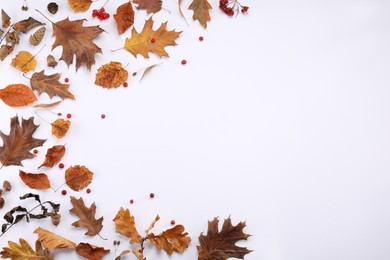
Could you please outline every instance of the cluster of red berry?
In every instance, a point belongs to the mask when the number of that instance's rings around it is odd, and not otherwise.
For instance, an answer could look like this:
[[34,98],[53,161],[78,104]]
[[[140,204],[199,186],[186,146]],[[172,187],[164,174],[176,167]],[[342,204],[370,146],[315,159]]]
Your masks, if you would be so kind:
[[100,20],[107,20],[110,16],[110,14],[106,13],[104,8],[102,6],[102,8],[98,10],[96,9],[95,8],[92,12],[92,17],[96,17]]
[[247,13],[249,9],[249,7],[247,6],[243,6],[236,0],[228,1],[230,0],[220,0],[219,5],[220,9],[229,16],[233,16],[237,11],[237,15],[240,11],[240,6],[241,8],[241,12],[243,13]]

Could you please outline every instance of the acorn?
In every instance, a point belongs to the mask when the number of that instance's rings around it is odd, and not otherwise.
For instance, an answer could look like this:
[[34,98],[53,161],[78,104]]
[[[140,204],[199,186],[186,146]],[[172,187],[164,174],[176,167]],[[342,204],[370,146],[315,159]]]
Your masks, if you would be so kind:
[[52,55],[48,55],[47,58],[47,63],[48,67],[54,68],[58,63]]
[[0,197],[0,209],[2,209],[4,207],[5,201],[3,197]]
[[61,216],[61,215],[57,213],[51,216],[52,224],[56,226],[58,226],[60,224]]
[[55,14],[57,13],[58,9],[58,4],[54,2],[52,2],[48,4],[47,8],[50,13]]
[[9,181],[4,181],[3,183],[3,187],[5,191],[9,191],[13,188],[12,187]]

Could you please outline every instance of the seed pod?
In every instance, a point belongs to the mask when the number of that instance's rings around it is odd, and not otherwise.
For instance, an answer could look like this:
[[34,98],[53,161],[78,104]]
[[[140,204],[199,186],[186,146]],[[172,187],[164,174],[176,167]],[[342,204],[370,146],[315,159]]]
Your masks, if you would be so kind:
[[41,42],[45,34],[46,30],[46,28],[44,27],[42,27],[33,34],[31,35],[29,40],[31,45],[36,46]]
[[58,10],[58,6],[57,3],[53,2],[52,2],[48,4],[47,8],[50,13],[55,14],[56,14]]
[[55,213],[57,214],[55,214],[51,216],[52,224],[56,226],[58,226],[60,224],[61,216],[62,215]]
[[11,182],[5,181],[3,183],[3,187],[5,191],[9,191],[13,188],[12,187],[10,183]]
[[4,207],[5,201],[3,197],[0,197],[0,209],[2,209]]
[[47,63],[48,67],[55,68],[58,63],[52,55],[48,55],[47,58]]
[[1,11],[2,15],[2,26],[3,28],[7,28],[9,27],[11,23],[11,19],[7,13],[2,9]]

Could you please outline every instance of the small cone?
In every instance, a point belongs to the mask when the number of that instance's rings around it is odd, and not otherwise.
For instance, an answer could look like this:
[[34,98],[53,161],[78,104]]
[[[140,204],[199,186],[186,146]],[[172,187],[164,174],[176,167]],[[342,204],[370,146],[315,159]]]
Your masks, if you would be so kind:
[[29,41],[31,45],[36,46],[41,42],[45,34],[46,30],[46,28],[44,27],[42,27],[33,34],[30,37]]

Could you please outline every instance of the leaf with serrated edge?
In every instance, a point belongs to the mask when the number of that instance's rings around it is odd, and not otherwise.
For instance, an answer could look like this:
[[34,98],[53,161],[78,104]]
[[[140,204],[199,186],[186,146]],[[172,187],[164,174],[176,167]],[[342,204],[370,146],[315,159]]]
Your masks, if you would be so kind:
[[113,221],[115,222],[116,230],[116,232],[130,238],[130,243],[133,244],[141,244],[142,242],[142,238],[139,234],[136,228],[135,223],[134,217],[131,215],[129,209],[126,209],[126,210],[121,207]]
[[98,219],[95,218],[96,210],[96,206],[94,202],[88,209],[85,204],[82,198],[78,199],[74,198],[72,195],[70,199],[73,206],[73,208],[69,211],[79,217],[79,220],[73,223],[72,222],[72,226],[77,227],[83,227],[87,229],[87,231],[84,235],[94,236],[98,234],[100,234],[99,233],[103,227],[102,223],[103,221],[103,217],[102,217]]
[[42,70],[41,72],[37,72],[33,74],[30,80],[30,83],[33,90],[37,90],[39,94],[46,93],[51,99],[55,96],[57,96],[61,98],[62,99],[66,99],[66,98],[74,100],[75,99],[72,93],[69,92],[68,89],[70,85],[68,84],[63,84],[59,82],[59,80],[61,76],[61,74],[57,73],[50,75],[44,75],[44,71]]

